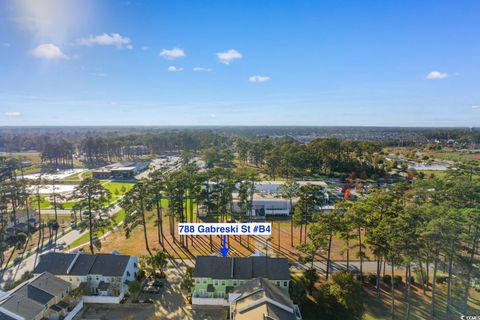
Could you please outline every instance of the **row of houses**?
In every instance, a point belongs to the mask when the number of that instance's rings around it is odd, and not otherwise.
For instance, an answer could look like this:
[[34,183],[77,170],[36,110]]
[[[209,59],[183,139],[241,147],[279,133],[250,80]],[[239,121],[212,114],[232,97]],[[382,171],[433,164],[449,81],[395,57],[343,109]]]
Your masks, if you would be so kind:
[[290,275],[288,262],[287,258],[275,258],[264,256],[238,257],[200,256],[196,258],[194,274],[194,286],[192,290],[192,305],[216,305],[228,307],[231,320],[267,319],[283,320],[302,320],[301,314],[298,306],[293,303],[289,296]]
[[52,320],[63,319],[69,320],[73,318],[83,306],[83,301],[70,295],[72,287],[70,283],[59,278],[48,272],[44,272],[35,276],[17,287],[15,289],[0,296],[0,320],[33,320],[48,319]]
[[128,283],[136,279],[139,269],[137,257],[117,254],[99,254],[93,255],[80,252],[74,253],[50,252],[41,256],[38,265],[34,268],[33,273],[38,274],[48,272],[65,281],[71,284],[73,289],[83,285],[89,296],[112,297],[112,302],[120,301],[128,290]]

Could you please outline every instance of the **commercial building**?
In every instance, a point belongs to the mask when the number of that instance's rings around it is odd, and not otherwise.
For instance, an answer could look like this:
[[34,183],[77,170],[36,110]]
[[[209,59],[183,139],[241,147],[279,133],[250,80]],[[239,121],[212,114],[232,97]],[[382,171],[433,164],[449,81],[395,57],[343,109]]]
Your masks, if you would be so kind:
[[96,170],[92,174],[92,176],[97,179],[103,179],[126,180],[130,180],[134,179],[136,175],[148,168],[149,164],[148,162],[119,162],[114,164],[108,165]]

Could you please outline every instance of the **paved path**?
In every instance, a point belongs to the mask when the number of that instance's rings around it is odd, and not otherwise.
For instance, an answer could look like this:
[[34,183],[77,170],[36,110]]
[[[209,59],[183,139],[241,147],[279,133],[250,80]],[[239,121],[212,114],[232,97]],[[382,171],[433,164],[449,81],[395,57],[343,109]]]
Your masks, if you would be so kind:
[[[9,268],[2,274],[0,274],[0,287],[2,287],[5,283],[17,280],[27,271],[32,271],[38,262],[38,255],[39,255],[56,250],[54,245],[47,246],[49,245],[44,241],[43,249],[39,252],[31,255],[23,260],[18,264]],[[88,232],[88,229],[83,231],[77,230],[72,230],[64,235],[59,237],[56,242],[58,244],[63,243],[68,246],[76,240]],[[109,215],[112,216],[122,209],[117,205],[109,211]]]

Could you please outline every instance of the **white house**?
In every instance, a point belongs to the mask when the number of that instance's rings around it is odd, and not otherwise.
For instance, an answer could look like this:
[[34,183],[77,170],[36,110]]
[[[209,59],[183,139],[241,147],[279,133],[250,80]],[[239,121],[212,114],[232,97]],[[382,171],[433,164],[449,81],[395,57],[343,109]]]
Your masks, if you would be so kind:
[[94,255],[82,253],[68,253],[50,252],[41,256],[39,263],[32,272],[36,274],[47,271],[68,282],[75,288],[84,283],[90,295],[94,296],[123,297],[124,293],[128,292],[128,283],[136,278],[139,269],[137,257],[117,254],[98,254]]

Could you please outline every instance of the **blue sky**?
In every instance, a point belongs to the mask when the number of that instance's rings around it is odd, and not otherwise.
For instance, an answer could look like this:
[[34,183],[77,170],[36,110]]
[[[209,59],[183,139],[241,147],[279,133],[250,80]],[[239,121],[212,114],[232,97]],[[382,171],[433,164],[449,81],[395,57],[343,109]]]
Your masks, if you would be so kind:
[[5,0],[0,2],[0,125],[332,125],[395,126],[480,126],[480,1],[338,1],[226,0],[182,1],[120,1]]

